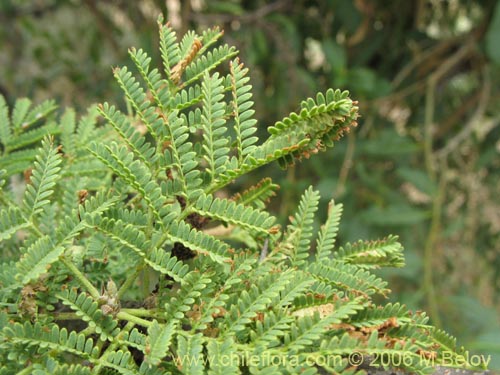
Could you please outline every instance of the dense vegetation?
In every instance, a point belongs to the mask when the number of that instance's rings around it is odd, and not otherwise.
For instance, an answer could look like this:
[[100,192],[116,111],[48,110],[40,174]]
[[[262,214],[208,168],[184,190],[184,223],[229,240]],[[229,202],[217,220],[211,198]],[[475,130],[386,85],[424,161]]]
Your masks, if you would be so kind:
[[[396,1],[383,2],[361,1],[289,2],[146,1],[136,2],[77,0],[28,2],[11,0],[0,3],[0,38],[3,47],[0,53],[0,90],[12,107],[17,97],[28,96],[38,103],[47,98],[55,98],[58,103],[72,105],[82,113],[90,103],[105,101],[121,103],[122,94],[112,82],[109,66],[129,64],[124,53],[130,45],[141,46],[151,54],[154,66],[160,62],[155,31],[157,14],[161,11],[178,31],[219,25],[226,30],[225,39],[242,51],[240,57],[251,70],[259,136],[284,113],[295,111],[301,99],[332,87],[346,89],[360,102],[359,128],[331,151],[302,162],[284,174],[277,169],[267,169],[251,179],[240,179],[226,190],[229,195],[253,184],[253,180],[269,174],[283,187],[271,205],[282,224],[308,185],[314,184],[321,194],[321,204],[325,205],[332,198],[343,203],[345,219],[338,234],[342,242],[381,237],[389,233],[399,233],[406,249],[407,266],[399,271],[383,271],[396,293],[394,299],[428,311],[434,324],[447,329],[460,338],[459,342],[476,351],[493,354],[492,365],[499,368],[500,330],[498,318],[500,279],[500,225],[498,196],[499,136],[499,73],[500,7],[496,1],[414,1],[405,6]],[[8,164],[8,159],[1,159],[0,170]],[[320,211],[318,223],[325,220],[325,213]]]

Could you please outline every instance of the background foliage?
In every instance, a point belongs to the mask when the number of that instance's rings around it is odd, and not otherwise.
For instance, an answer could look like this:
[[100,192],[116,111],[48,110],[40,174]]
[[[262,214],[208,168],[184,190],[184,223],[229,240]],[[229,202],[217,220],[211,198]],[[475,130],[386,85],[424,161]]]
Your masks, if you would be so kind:
[[343,241],[380,237],[390,232],[399,233],[406,248],[407,267],[387,273],[397,294],[392,297],[416,309],[427,309],[434,323],[450,331],[466,346],[482,353],[492,354],[493,367],[500,368],[500,205],[499,201],[500,69],[500,5],[497,1],[437,0],[396,1],[342,0],[318,1],[207,1],[145,0],[136,2],[84,0],[7,0],[0,2],[0,91],[12,105],[16,97],[28,96],[37,102],[50,97],[81,110],[98,101],[122,102],[109,67],[130,64],[125,53],[131,44],[144,47],[155,57],[157,14],[162,13],[181,34],[190,29],[220,25],[226,32],[225,38],[241,50],[241,57],[252,73],[256,106],[262,132],[284,113],[297,110],[294,106],[303,98],[330,87],[348,89],[360,102],[360,127],[331,152],[305,161],[284,173],[276,169],[267,170],[283,188],[273,203],[277,213],[289,212],[303,190],[312,182],[320,192],[325,205],[332,197],[344,204],[344,222],[339,233]]

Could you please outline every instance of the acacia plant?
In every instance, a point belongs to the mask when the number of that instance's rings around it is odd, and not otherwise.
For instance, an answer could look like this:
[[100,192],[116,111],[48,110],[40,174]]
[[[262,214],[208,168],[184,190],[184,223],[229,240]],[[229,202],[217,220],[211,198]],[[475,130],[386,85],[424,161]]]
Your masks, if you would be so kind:
[[389,293],[387,283],[372,273],[375,268],[403,266],[402,247],[394,235],[378,241],[335,245],[343,205],[330,201],[327,220],[316,233],[314,223],[320,197],[311,187],[305,191],[284,232],[265,205],[279,188],[267,178],[229,198],[226,185],[262,166],[277,160],[283,167],[330,147],[357,122],[358,108],[347,92],[330,90],[302,102],[299,110],[268,128],[270,137],[259,143],[247,68],[238,60],[234,47],[214,45],[222,34],[217,28],[198,34],[189,31],[179,42],[173,29],[159,21],[161,69],[151,68],[151,59],[142,49],[129,51],[136,73],[125,67],[114,69],[114,75],[126,98],[126,113],[108,102],[92,108],[79,121],[70,109],[58,119],[53,101],[32,108],[29,99],[18,100],[10,114],[4,99],[0,100],[1,171],[0,216],[1,263],[0,374],[228,374],[253,373],[313,374],[323,369],[330,373],[352,373],[358,371],[362,356],[383,365],[426,374],[456,351],[454,339],[429,325],[425,313],[412,314],[403,304],[380,304]]

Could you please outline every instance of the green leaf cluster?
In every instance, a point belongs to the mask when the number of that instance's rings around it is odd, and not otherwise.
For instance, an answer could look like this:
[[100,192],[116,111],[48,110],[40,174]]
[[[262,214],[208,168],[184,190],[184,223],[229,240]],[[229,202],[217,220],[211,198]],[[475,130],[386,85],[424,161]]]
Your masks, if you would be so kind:
[[[331,201],[325,223],[316,235],[315,223],[321,195],[311,187],[305,191],[284,233],[265,207],[278,188],[267,178],[231,199],[224,196],[224,186],[257,168],[277,160],[284,166],[330,147],[357,122],[358,106],[345,92],[331,90],[302,102],[301,109],[268,128],[270,135],[263,143],[257,139],[252,97],[246,69],[236,57],[238,51],[226,45],[214,46],[222,34],[217,28],[198,35],[190,31],[179,42],[173,29],[159,21],[161,68],[151,68],[151,58],[142,50],[129,50],[136,74],[125,67],[114,69],[114,75],[126,98],[127,113],[108,103],[93,108],[78,123],[72,110],[66,111],[52,131],[40,123],[37,134],[24,133],[38,113],[47,113],[48,103],[29,112],[29,102],[18,101],[10,117],[5,103],[0,103],[0,127],[2,134],[2,181],[18,181],[18,172],[27,170],[21,198],[13,184],[2,183],[0,198],[0,245],[2,251],[0,333],[0,373],[164,374],[317,373],[322,369],[334,373],[353,373],[359,368],[348,360],[354,351],[391,359],[390,364],[421,374],[433,370],[421,357],[425,354],[442,363],[444,350],[456,354],[454,341],[428,324],[425,314],[411,314],[404,306],[378,303],[388,292],[387,283],[370,271],[377,267],[403,265],[402,247],[394,236],[375,242],[361,241],[336,247],[342,205]],[[103,127],[96,123],[97,112],[105,120]],[[397,358],[410,358],[401,365]],[[37,150],[31,147],[43,138]]]

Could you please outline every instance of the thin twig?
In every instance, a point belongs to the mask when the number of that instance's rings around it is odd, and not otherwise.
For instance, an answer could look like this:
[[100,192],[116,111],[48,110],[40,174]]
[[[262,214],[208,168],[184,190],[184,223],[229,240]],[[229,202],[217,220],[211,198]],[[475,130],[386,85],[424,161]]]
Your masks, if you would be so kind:
[[87,7],[94,17],[96,21],[97,27],[99,30],[103,39],[107,39],[115,53],[119,54],[120,50],[120,47],[118,43],[113,37],[113,31],[110,25],[110,21],[106,19],[103,13],[99,10],[97,2],[94,0],[84,0],[83,2]]
[[451,70],[456,65],[468,56],[474,49],[473,39],[469,39],[467,43],[462,46],[459,50],[441,64],[439,68],[430,76],[428,80],[426,94],[424,132],[424,157],[427,171],[432,180],[435,180],[436,176],[434,161],[433,146],[433,137],[432,130],[434,123],[435,99],[434,95],[436,90],[437,85],[443,76]]
[[465,140],[470,137],[479,120],[484,116],[491,93],[491,83],[488,66],[483,69],[483,85],[477,107],[474,113],[463,128],[451,139],[446,144],[443,148],[436,152],[437,157],[441,159],[445,158],[461,144]]
[[[434,260],[436,243],[438,242],[441,223],[441,217],[446,187],[447,176],[445,160],[441,158],[439,183],[437,193],[433,195],[432,216],[430,226],[425,245],[424,252],[424,289],[427,299],[430,313],[437,328],[441,326],[437,296],[434,284]],[[436,156],[433,150],[433,138],[432,129],[434,124],[435,98],[435,93],[437,85],[442,78],[455,66],[469,55],[475,49],[471,38],[469,41],[450,57],[442,63],[438,69],[428,78],[425,102],[424,145],[424,155],[427,172],[432,180],[436,181],[436,173],[435,164]]]
[[78,268],[69,260],[63,256],[59,259],[73,275],[77,278],[80,283],[95,300],[98,300],[100,296],[99,292]]
[[475,92],[463,99],[463,102],[457,107],[453,108],[452,112],[445,120],[441,121],[439,128],[437,128],[434,134],[435,138],[438,139],[446,135],[452,128],[458,124],[462,123],[462,120],[467,112],[472,109],[476,107],[481,97],[482,87],[479,87]]
[[279,10],[283,10],[290,2],[286,0],[280,0],[265,5],[251,12],[246,12],[241,15],[219,14],[207,14],[191,13],[190,18],[197,22],[203,21],[211,23],[225,23],[235,21],[239,21],[243,23],[251,23],[257,21],[261,19],[269,14]]
[[206,229],[203,230],[204,233],[215,237],[226,237],[230,235],[236,227],[233,225],[226,225],[228,226],[222,225],[218,225],[218,226]]
[[474,51],[475,47],[475,42],[472,38],[465,42],[465,43],[460,49],[443,62],[435,72],[431,75],[430,80],[432,80],[436,83],[449,71],[456,65],[464,59],[470,55],[470,53]]
[[391,83],[391,86],[394,88],[398,87],[408,76],[412,71],[422,63],[432,58],[433,56],[438,55],[444,52],[448,49],[459,43],[463,43],[463,38],[453,38],[447,39],[440,43],[424,51],[420,54],[416,56],[406,65],[398,72]]
[[346,183],[351,169],[354,161],[352,161],[355,149],[355,133],[351,131],[348,135],[348,141],[347,148],[341,168],[339,175],[338,183],[335,192],[335,197],[337,198],[343,194],[345,190]]
[[429,312],[435,326],[439,328],[441,325],[441,321],[439,313],[436,290],[434,286],[434,274],[435,254],[435,249],[439,236],[441,221],[442,209],[446,188],[447,179],[446,166],[443,162],[440,168],[442,172],[438,187],[438,191],[433,198],[432,215],[429,233],[426,240],[424,251],[424,289],[427,299],[429,310]]
[[[379,105],[383,102],[392,101],[398,101],[414,93],[419,91],[431,82],[432,80],[439,81],[443,74],[444,74],[470,53],[474,47],[474,42],[472,39],[467,42],[454,54],[442,64],[439,67],[430,77],[413,83],[401,89],[386,96],[377,98],[367,103],[370,105]],[[400,71],[393,80],[391,84],[393,88],[397,88],[412,71],[423,62],[455,45],[455,42],[460,42],[464,39],[458,38],[457,38],[447,40],[447,43],[440,44],[435,47],[424,52],[413,60]]]
[[435,100],[434,95],[436,88],[436,80],[430,80],[427,87],[425,99],[424,127],[424,159],[427,172],[433,181],[435,181],[434,154],[433,156],[433,136],[432,131],[434,120]]
[[149,328],[152,324],[152,322],[141,318],[124,311],[120,311],[116,316],[118,320],[124,320]]
[[269,240],[270,239],[266,238],[259,258],[259,262],[261,262],[266,258],[268,254],[268,250]]
[[384,102],[393,101],[397,101],[401,100],[410,95],[421,90],[426,86],[427,82],[425,79],[418,81],[413,83],[398,91],[392,93],[386,96],[380,97],[370,101],[365,101],[365,105],[369,106],[373,105],[377,106]]

